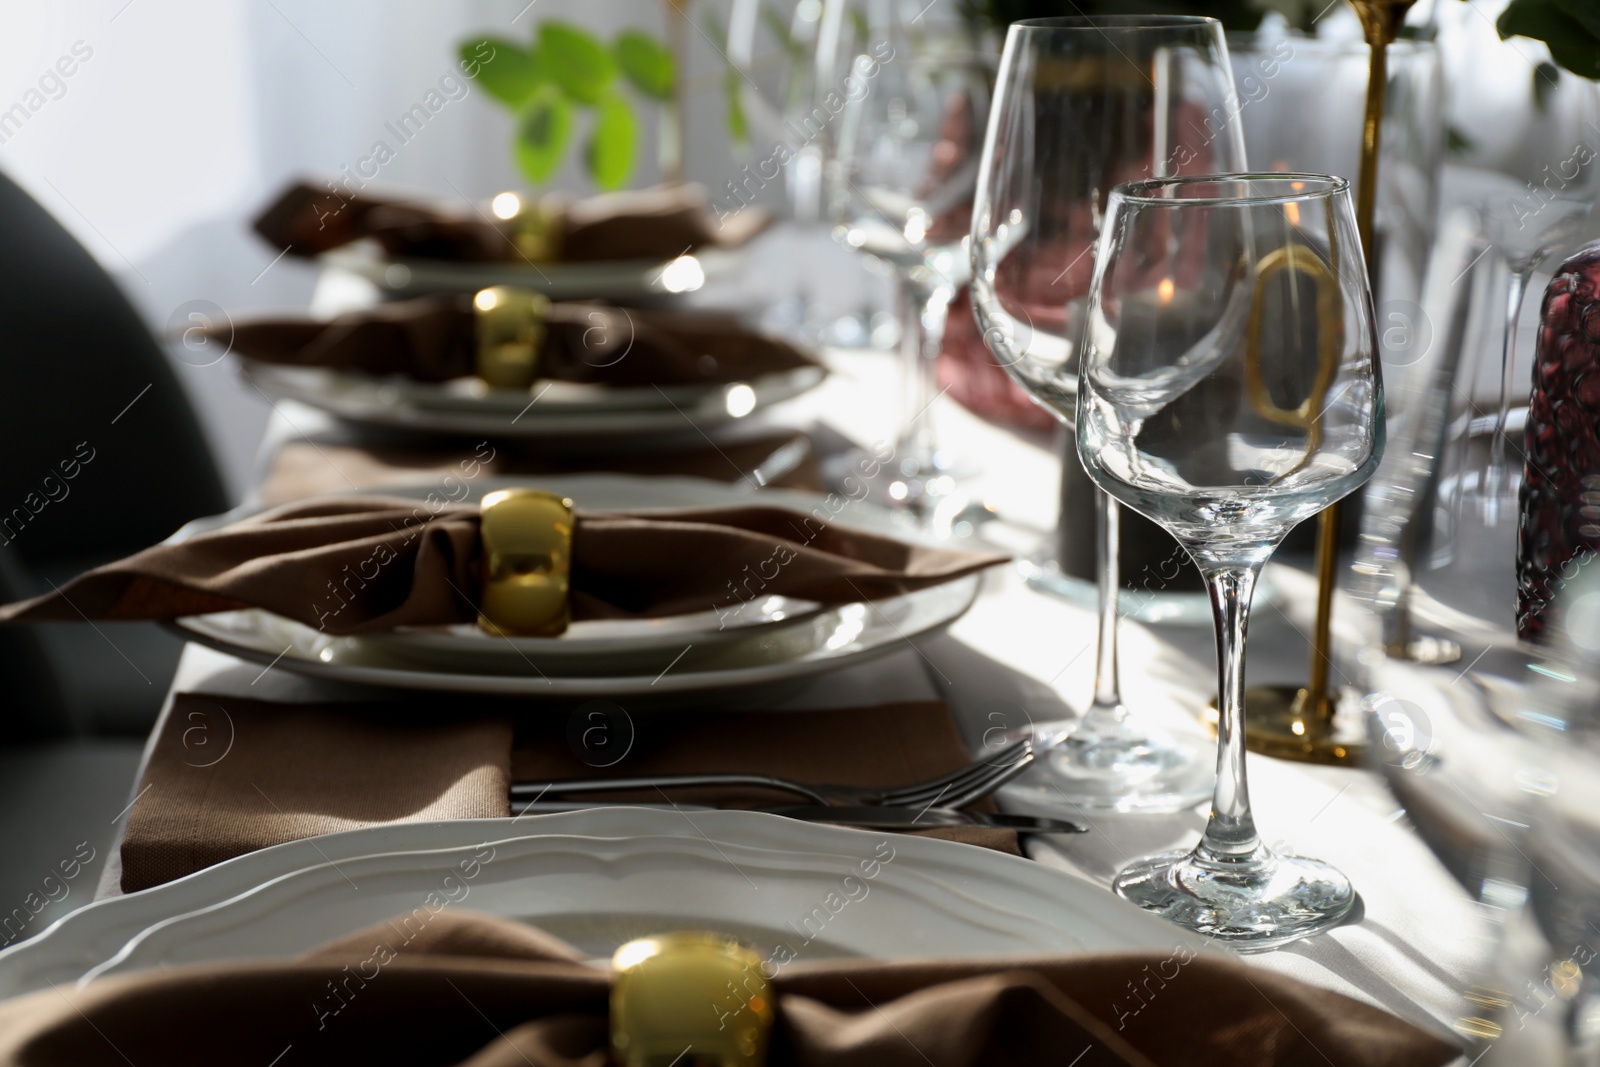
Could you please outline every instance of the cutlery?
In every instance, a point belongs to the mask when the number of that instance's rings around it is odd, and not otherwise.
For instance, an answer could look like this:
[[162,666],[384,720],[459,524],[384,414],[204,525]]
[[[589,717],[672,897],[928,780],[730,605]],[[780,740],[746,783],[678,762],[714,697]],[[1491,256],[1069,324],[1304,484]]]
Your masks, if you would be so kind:
[[[811,822],[900,831],[965,826],[1008,829],[1023,833],[1084,833],[1087,827],[1062,819],[1019,814],[975,812],[948,808],[870,805],[848,806],[811,804],[749,809]],[[566,801],[513,801],[513,812],[518,815],[553,813],[616,806],[641,807],[657,810],[675,810],[686,813],[721,810],[708,805],[646,803],[642,804]]]
[[641,777],[512,783],[512,800],[555,798],[599,792],[650,790],[690,787],[760,787],[794,794],[816,804],[873,805],[962,808],[986,797],[1028,768],[1034,758],[1031,740],[1023,739],[1001,748],[964,767],[928,781],[888,789],[829,785],[809,785],[766,775],[720,773],[645,776]]

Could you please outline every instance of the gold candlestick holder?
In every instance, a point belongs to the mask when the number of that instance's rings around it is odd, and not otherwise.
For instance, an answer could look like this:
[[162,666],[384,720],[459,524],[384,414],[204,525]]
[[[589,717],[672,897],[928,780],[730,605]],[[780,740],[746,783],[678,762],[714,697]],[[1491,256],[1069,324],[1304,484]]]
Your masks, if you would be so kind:
[[[1360,761],[1366,746],[1362,730],[1339,713],[1359,697],[1330,689],[1332,606],[1337,580],[1341,503],[1332,504],[1319,515],[1316,548],[1318,590],[1308,681],[1306,687],[1262,686],[1247,689],[1245,733],[1248,750],[1294,761],[1325,764],[1348,764]],[[1358,229],[1370,271],[1373,265],[1373,236],[1381,129],[1387,84],[1387,51],[1414,0],[1350,0],[1362,24],[1370,55],[1357,199]]]

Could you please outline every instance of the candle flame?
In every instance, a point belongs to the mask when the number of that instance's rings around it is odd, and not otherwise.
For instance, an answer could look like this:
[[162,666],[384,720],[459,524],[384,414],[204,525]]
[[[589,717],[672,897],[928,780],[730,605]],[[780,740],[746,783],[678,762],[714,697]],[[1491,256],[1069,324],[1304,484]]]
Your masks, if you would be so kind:
[[1294,225],[1299,225],[1300,221],[1300,209],[1297,203],[1292,202],[1285,204],[1286,216],[1289,222]]
[[1164,305],[1171,303],[1175,294],[1175,285],[1173,280],[1169,277],[1161,280],[1158,285],[1157,292],[1160,303]]
[[484,289],[475,294],[474,305],[478,310],[487,312],[495,308],[498,302],[497,294],[491,289]]

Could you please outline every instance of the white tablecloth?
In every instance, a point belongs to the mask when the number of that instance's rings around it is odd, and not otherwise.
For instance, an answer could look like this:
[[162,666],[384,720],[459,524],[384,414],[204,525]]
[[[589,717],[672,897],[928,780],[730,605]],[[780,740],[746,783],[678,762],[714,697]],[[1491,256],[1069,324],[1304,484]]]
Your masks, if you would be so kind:
[[[1248,957],[1250,961],[1381,1005],[1421,1024],[1444,1030],[1459,1016],[1459,998],[1484,948],[1473,903],[1417,838],[1378,777],[1367,771],[1305,766],[1251,754],[1248,767],[1258,826],[1267,841],[1332,862],[1349,874],[1361,895],[1356,919],[1326,935]],[[1029,590],[1014,570],[992,572],[975,607],[946,633],[881,659],[809,681],[777,704],[773,710],[846,706],[937,696],[949,701],[975,747],[998,709],[1021,710],[1036,722],[1069,714],[1088,700],[1094,661],[1093,612]],[[1059,466],[1052,450],[979,420],[943,397],[933,410],[950,449],[982,470],[971,484],[999,511],[1013,540],[1040,537],[1054,524]],[[1128,703],[1160,714],[1172,728],[1198,730],[1197,712],[1216,691],[1213,643],[1209,628],[1152,628],[1125,622],[1122,629],[1122,675]],[[1034,858],[1103,886],[1122,864],[1142,854],[1194,842],[1204,821],[1204,810],[1175,816],[1095,815],[1089,835],[1031,841]],[[896,391],[893,360],[878,354],[834,353],[835,375],[818,391],[767,417],[801,425],[818,419],[867,444],[892,431]],[[1251,627],[1250,682],[1303,683],[1314,583],[1301,571],[1278,566],[1274,603],[1259,606]],[[281,668],[268,670],[192,645],[185,653],[173,689],[288,701],[372,697],[371,692],[310,682]],[[284,404],[276,413],[266,448],[327,427],[326,419],[309,410]],[[1363,629],[1356,609],[1345,607],[1337,628],[1351,640]],[[118,874],[114,863],[101,892],[114,892]]]

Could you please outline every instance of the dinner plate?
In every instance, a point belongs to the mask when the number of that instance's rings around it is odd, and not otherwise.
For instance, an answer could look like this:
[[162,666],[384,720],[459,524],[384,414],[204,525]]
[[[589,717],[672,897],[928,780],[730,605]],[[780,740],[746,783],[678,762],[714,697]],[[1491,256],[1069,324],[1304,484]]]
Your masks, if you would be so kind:
[[[969,577],[878,602],[823,606],[775,597],[753,600],[737,609],[653,619],[579,622],[558,638],[494,638],[471,626],[336,637],[261,610],[247,610],[183,618],[173,624],[187,637],[236,656],[317,677],[389,687],[565,699],[606,696],[662,697],[794,680],[893,651],[917,637],[947,626],[968,609],[978,593],[980,576]],[[694,478],[648,478],[610,474],[485,480],[465,487],[458,499],[474,500],[495,489],[529,484],[573,498],[580,506],[597,510],[769,505],[831,516],[828,521],[914,541],[923,537],[891,512],[860,501],[828,508],[828,499],[818,494],[768,489],[756,495],[735,486]],[[246,508],[189,524],[173,536],[178,542],[262,509]],[[382,489],[382,494],[422,500],[441,491],[437,485]]]
[[285,959],[363,927],[395,918],[400,938],[417,931],[444,908],[459,908],[537,924],[599,961],[633,937],[674,929],[705,928],[734,933],[783,966],[840,957],[901,958],[1020,956],[1098,951],[1201,949],[1201,941],[1116,898],[1102,887],[1018,857],[946,841],[842,829],[740,810],[683,812],[615,807],[517,818],[385,825],[297,841],[252,853],[144,892],[97,902],[61,919],[38,937],[0,953],[0,996],[111,974],[207,961]]
[[561,382],[538,383],[531,391],[478,389],[470,382],[424,383],[396,377],[379,377],[327,368],[282,366],[241,359],[240,366],[245,378],[271,397],[295,400],[351,422],[416,431],[502,437],[618,438],[702,431],[729,424],[816,387],[827,376],[824,367],[809,366],[753,378],[749,381],[714,385],[608,388]]
[[355,244],[325,253],[320,258],[325,266],[360,277],[392,296],[442,292],[466,292],[501,284],[539,290],[554,299],[600,298],[618,300],[669,297],[698,290],[708,282],[734,273],[745,260],[740,251],[709,248],[670,258],[538,265],[520,261],[481,263],[416,258],[394,259],[384,257],[374,244]]

